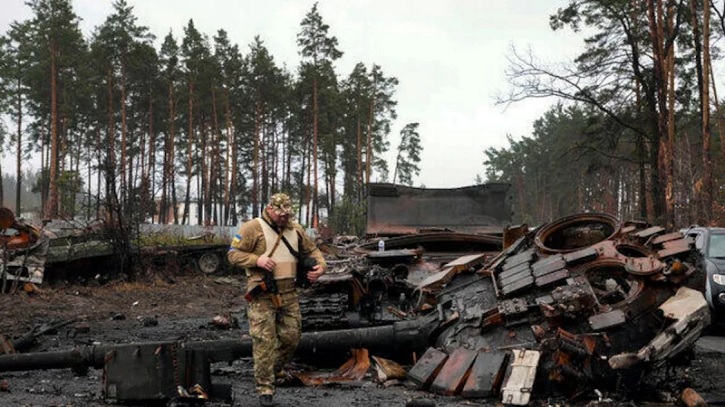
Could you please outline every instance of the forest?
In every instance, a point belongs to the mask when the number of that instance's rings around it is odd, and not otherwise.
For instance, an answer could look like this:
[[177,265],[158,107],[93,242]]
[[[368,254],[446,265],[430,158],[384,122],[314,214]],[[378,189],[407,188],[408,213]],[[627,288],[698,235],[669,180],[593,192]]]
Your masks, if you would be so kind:
[[[31,205],[23,200],[24,165],[32,155],[40,156],[40,169],[32,187],[40,196],[43,219],[84,217],[129,222],[154,222],[213,225],[237,225],[241,219],[257,216],[271,194],[282,190],[294,197],[300,223],[317,226],[322,218],[343,232],[359,233],[364,217],[364,186],[375,179],[410,185],[419,168],[421,145],[417,122],[404,125],[393,168],[381,157],[388,151],[391,122],[397,118],[395,94],[398,79],[385,73],[380,65],[359,62],[347,76],[335,71],[335,61],[344,54],[315,3],[301,22],[296,40],[301,61],[295,72],[277,64],[259,36],[252,39],[247,48],[232,43],[223,28],[211,36],[198,31],[190,18],[179,38],[170,30],[155,49],[156,34],[140,23],[125,0],[114,0],[112,13],[85,39],[71,0],[32,0],[27,3],[34,16],[25,21],[15,21],[0,39],[0,113],[6,124],[0,131],[2,152],[15,156],[16,168],[0,168],[0,173],[15,174],[15,185],[0,184],[0,206],[7,205],[20,212]],[[14,202],[2,202],[4,188],[14,188]]]
[[717,94],[718,68],[722,69],[721,52],[717,45],[725,33],[724,5],[708,0],[573,0],[549,17],[552,30],[570,30],[585,35],[584,50],[571,63],[555,64],[542,62],[533,50],[511,49],[507,71],[510,92],[499,96],[498,103],[512,103],[528,98],[556,98],[559,102],[534,123],[533,134],[520,138],[509,137],[509,146],[484,151],[485,173],[488,181],[511,182],[514,193],[514,210],[519,221],[534,225],[576,212],[589,211],[610,213],[622,219],[642,220],[670,227],[725,224],[725,139],[725,117]]
[[[30,0],[33,18],[15,22],[0,38],[0,116],[7,118],[1,132],[0,149],[16,157],[17,169],[0,168],[0,173],[15,174],[15,185],[0,184],[0,190],[15,187],[15,202],[0,203],[22,211],[23,165],[31,155],[41,156],[41,166],[32,189],[39,193],[43,218],[79,217],[177,223],[232,225],[259,212],[270,194],[281,190],[292,194],[300,223],[316,227],[322,222],[338,233],[360,234],[364,228],[366,184],[379,181],[411,185],[419,170],[422,145],[417,122],[404,125],[398,146],[390,147],[390,128],[396,117],[396,79],[376,64],[357,63],[350,74],[337,73],[335,63],[344,54],[330,26],[325,23],[316,2],[301,21],[296,39],[301,61],[294,71],[277,63],[258,35],[245,48],[233,43],[222,28],[211,36],[198,31],[190,18],[181,36],[170,31],[160,40],[138,21],[126,0],[114,0],[112,14],[85,39],[70,0]],[[495,102],[504,105],[531,98],[549,98],[556,102],[535,124],[531,135],[509,135],[508,146],[481,151],[485,177],[476,177],[476,183],[504,182],[512,184],[514,221],[535,225],[576,212],[593,211],[670,226],[725,224],[724,114],[717,95],[718,71],[723,59],[718,44],[725,32],[724,5],[707,0],[571,0],[548,18],[552,30],[570,30],[585,37],[583,52],[570,62],[546,63],[533,50],[511,49],[507,67],[508,89]],[[396,158],[391,169],[382,157],[392,148]]]

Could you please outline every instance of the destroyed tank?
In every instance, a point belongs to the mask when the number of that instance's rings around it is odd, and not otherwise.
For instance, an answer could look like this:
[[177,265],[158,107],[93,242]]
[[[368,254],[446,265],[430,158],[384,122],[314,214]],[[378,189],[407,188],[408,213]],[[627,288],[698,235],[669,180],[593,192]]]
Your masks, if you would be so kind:
[[[391,318],[358,328],[304,332],[296,355],[307,360],[345,354],[352,348],[366,348],[372,354],[393,358],[411,367],[406,377],[420,388],[445,395],[479,398],[495,397],[505,404],[526,405],[533,395],[538,398],[560,393],[570,399],[593,389],[619,391],[636,388],[647,373],[667,365],[695,342],[710,321],[709,309],[702,292],[702,271],[696,268],[698,253],[692,249],[693,242],[681,233],[640,222],[622,222],[609,214],[590,213],[567,216],[530,231],[525,227],[514,229],[522,235],[495,256],[485,252],[464,253],[431,271],[415,285],[407,311],[390,312]],[[159,358],[177,360],[183,351],[184,358],[202,364],[193,371],[207,372],[208,363],[251,356],[250,339],[201,342],[109,345],[35,354],[0,355],[0,371],[90,366],[102,368],[112,377],[129,377],[128,372],[160,365]],[[127,358],[128,369],[115,354],[145,355],[138,358]],[[135,375],[139,379],[173,383],[172,379],[161,380]],[[155,375],[167,374],[157,369]],[[393,237],[386,241],[386,250]]]
[[[703,295],[704,272],[693,265],[699,264],[699,254],[693,250],[693,241],[681,233],[637,221],[622,222],[609,214],[587,213],[565,217],[530,231],[525,225],[509,229],[503,240],[511,243],[494,257],[483,249],[476,253],[463,252],[418,279],[406,309],[385,308],[393,318],[408,324],[406,330],[396,321],[387,349],[373,349],[384,354],[407,355],[409,363],[416,362],[407,377],[420,387],[440,394],[470,397],[499,397],[504,404],[524,405],[528,403],[535,384],[538,393],[561,392],[572,398],[594,388],[624,392],[637,388],[646,373],[667,364],[693,344],[710,322],[710,313]],[[389,253],[375,251],[375,241],[360,245],[374,270],[387,263],[387,269],[394,276],[404,254],[415,249],[394,249]],[[424,235],[388,238],[385,247],[406,247],[406,243],[435,238]],[[375,346],[377,341],[339,342],[352,346]],[[457,241],[451,234],[449,244],[469,244],[470,240]],[[391,302],[396,297],[383,290],[377,290]],[[367,339],[375,338],[371,331],[358,330]],[[401,351],[401,340],[408,346]]]
[[381,325],[397,320],[415,307],[415,289],[426,277],[446,263],[468,253],[484,253],[489,259],[501,251],[503,230],[512,220],[510,184],[496,183],[444,189],[417,188],[386,183],[373,183],[368,186],[367,197],[366,233],[363,237],[338,236],[329,244],[320,245],[328,260],[328,271],[313,288],[302,292],[300,300],[304,330],[322,330]]

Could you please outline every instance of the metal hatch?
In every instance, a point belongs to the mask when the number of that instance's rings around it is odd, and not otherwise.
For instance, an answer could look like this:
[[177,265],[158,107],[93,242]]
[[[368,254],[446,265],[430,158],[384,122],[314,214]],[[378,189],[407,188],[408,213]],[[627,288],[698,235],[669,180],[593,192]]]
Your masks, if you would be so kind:
[[512,218],[510,183],[494,183],[446,189],[435,189],[417,188],[387,183],[373,183],[368,185],[366,235],[371,236],[395,236],[425,232],[448,231],[462,233],[481,234],[502,233],[503,227],[511,224]]

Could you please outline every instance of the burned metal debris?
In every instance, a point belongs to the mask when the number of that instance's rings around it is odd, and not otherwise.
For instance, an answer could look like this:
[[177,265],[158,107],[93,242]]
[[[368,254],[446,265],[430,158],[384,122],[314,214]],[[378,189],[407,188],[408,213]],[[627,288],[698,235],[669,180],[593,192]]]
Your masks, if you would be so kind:
[[20,220],[16,219],[12,211],[7,208],[0,208],[0,266],[2,293],[6,288],[7,281],[14,281],[16,285],[18,281],[25,281],[33,283],[38,283],[42,281],[48,246],[48,239],[41,230]]
[[[449,230],[396,236],[386,234],[386,251],[377,252],[378,235],[356,246],[338,250],[330,260],[331,272],[301,299],[306,326],[296,355],[308,361],[353,352],[354,358],[331,377],[301,376],[302,382],[315,383],[326,380],[360,380],[362,372],[374,365],[379,378],[395,377],[400,372],[379,358],[390,358],[409,366],[406,378],[420,388],[443,395],[471,398],[496,398],[505,404],[526,405],[532,398],[557,393],[571,398],[595,389],[618,391],[623,382],[635,387],[642,373],[667,364],[673,357],[694,343],[711,318],[699,286],[702,281],[690,240],[682,234],[639,222],[622,222],[607,214],[582,214],[566,217],[530,231],[525,227],[508,229],[520,237],[467,234]],[[132,377],[143,380],[139,373],[150,366],[163,366],[152,379],[164,388],[154,388],[154,397],[174,398],[180,390],[171,385],[181,380],[179,365],[192,374],[211,398],[226,392],[212,386],[208,373],[209,363],[251,356],[250,339],[195,342],[170,342],[96,346],[43,354],[0,355],[0,371],[88,366],[105,369],[107,377]],[[134,401],[138,398],[125,383],[109,380],[103,394],[118,401]]]
[[572,397],[593,388],[614,388],[618,378],[661,365],[694,342],[710,321],[709,309],[701,293],[686,286],[701,281],[695,268],[691,240],[678,233],[668,233],[662,228],[636,223],[621,223],[613,217],[603,214],[580,214],[564,218],[527,233],[475,273],[457,276],[436,295],[434,304],[440,322],[449,321],[435,338],[434,345],[411,371],[411,378],[422,387],[438,393],[475,397],[496,395],[506,404],[526,405],[534,389],[541,392],[558,391]]

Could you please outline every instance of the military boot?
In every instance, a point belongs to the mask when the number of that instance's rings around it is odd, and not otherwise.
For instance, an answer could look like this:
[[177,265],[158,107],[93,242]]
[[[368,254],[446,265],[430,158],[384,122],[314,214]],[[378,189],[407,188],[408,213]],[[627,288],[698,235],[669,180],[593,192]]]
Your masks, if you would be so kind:
[[262,394],[264,395],[260,395],[259,399],[261,407],[271,407],[275,405],[274,401],[273,400],[273,395],[269,394]]

